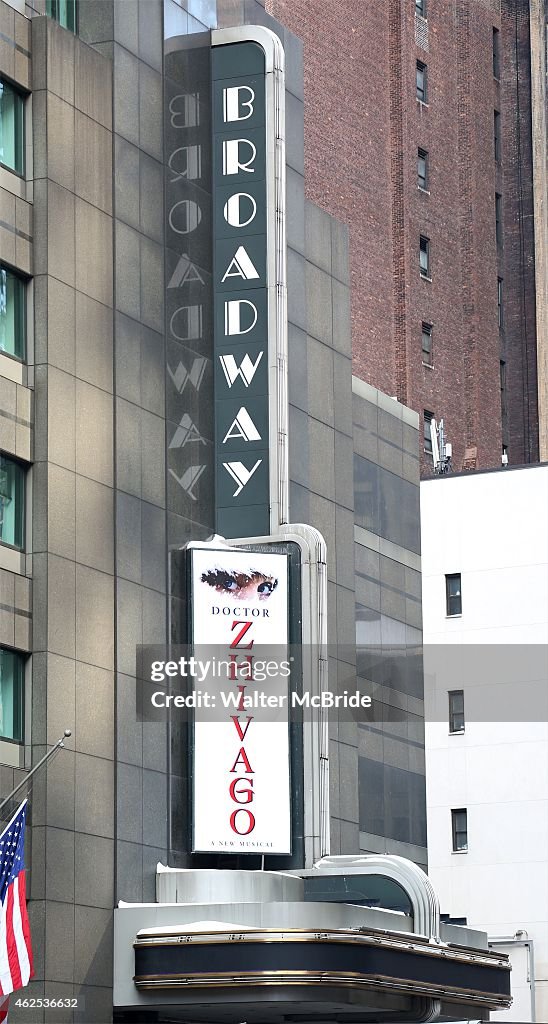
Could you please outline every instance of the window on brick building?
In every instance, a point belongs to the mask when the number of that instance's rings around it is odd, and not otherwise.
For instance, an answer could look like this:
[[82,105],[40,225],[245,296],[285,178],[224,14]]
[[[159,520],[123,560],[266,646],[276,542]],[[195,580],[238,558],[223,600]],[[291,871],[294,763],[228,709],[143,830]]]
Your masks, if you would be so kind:
[[418,149],[417,164],[418,187],[423,190],[428,190],[428,151],[421,148]]
[[500,163],[502,156],[501,127],[501,117],[500,112],[495,110],[494,113],[494,156],[496,161]]
[[416,65],[416,94],[419,101],[423,103],[427,103],[427,64],[417,60]]
[[452,846],[453,852],[466,852],[468,848],[467,817],[467,809],[463,808],[451,810],[452,824]]
[[500,77],[500,33],[498,29],[494,27],[493,29],[492,46],[493,70],[493,77],[498,80]]
[[431,455],[433,454],[431,431],[431,425],[434,418],[434,413],[424,409],[423,420],[424,452]]
[[417,14],[426,19],[427,13],[427,0],[415,0],[415,9]]
[[503,294],[503,279],[499,277],[497,280],[497,293],[498,315],[498,323],[499,329],[503,330],[504,324]]
[[506,388],[506,363],[504,360],[500,360],[500,384],[501,398],[504,393]]
[[502,197],[500,193],[495,193],[495,216],[496,240],[497,246],[501,247],[503,242],[502,221]]
[[446,614],[448,617],[462,615],[462,599],[461,576],[460,572],[446,575]]
[[420,242],[419,261],[420,269],[420,275],[425,278],[430,278],[430,240],[425,236],[420,235]]
[[500,388],[501,410],[501,415],[503,422],[503,428],[505,427],[507,415],[506,396],[506,360],[500,360],[499,370],[500,378]]
[[432,366],[433,362],[432,329],[432,324],[424,322],[422,324],[422,360],[424,364]]

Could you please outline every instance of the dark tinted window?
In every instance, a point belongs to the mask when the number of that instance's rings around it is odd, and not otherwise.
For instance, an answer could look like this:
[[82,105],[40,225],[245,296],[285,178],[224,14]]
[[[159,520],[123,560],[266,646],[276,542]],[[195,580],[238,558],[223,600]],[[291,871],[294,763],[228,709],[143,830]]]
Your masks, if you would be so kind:
[[420,61],[416,61],[416,91],[417,99],[424,103],[427,103],[427,65]]
[[401,842],[411,843],[420,846],[426,846],[426,809],[425,780],[423,775],[366,758],[359,757],[359,802],[360,830]]
[[446,576],[446,612],[447,616],[459,615],[462,614],[462,601],[461,578],[461,574],[451,574]]
[[354,461],[355,518],[356,524],[403,547],[416,552],[420,552],[419,503],[419,487],[355,454]]
[[0,738],[11,740],[19,743],[23,741],[23,712],[24,660],[23,656],[16,652],[0,647]]
[[424,190],[428,190],[428,151],[418,148],[417,165],[418,187]]
[[21,94],[8,83],[0,79],[0,163],[19,174],[24,175],[24,102]]
[[46,0],[46,14],[55,20],[63,27],[73,32],[77,32],[77,0]]
[[454,852],[462,852],[468,850],[467,817],[467,809],[456,809],[451,811],[452,821],[452,847]]
[[18,548],[23,548],[24,526],[25,482],[25,473],[23,467],[15,461],[0,454],[0,542]]
[[448,695],[449,699],[449,728],[450,732],[460,732],[464,731],[465,722],[464,715],[464,694],[461,689],[456,691],[450,691]]

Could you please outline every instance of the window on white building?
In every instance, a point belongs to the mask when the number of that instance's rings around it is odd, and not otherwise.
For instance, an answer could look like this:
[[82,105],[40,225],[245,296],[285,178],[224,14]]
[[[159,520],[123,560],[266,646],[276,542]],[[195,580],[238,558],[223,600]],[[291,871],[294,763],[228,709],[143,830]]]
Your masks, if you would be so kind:
[[446,575],[446,615],[451,616],[462,615],[462,602],[461,573],[457,574],[450,574]]
[[464,852],[468,850],[467,810],[462,808],[451,810],[452,824],[452,846],[453,852]]
[[463,732],[465,727],[464,708],[464,694],[462,689],[448,692],[449,704],[449,732],[454,733]]

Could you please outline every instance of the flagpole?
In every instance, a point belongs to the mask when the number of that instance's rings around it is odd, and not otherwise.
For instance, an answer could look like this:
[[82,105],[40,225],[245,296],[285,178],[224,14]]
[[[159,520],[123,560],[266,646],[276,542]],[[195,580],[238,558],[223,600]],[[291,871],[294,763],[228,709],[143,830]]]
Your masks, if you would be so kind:
[[71,729],[65,729],[63,736],[55,744],[28,773],[23,779],[10,793],[5,799],[0,802],[0,814],[4,807],[29,780],[38,770],[46,762],[56,753],[58,749],[64,748],[65,744],[65,739],[71,736]]

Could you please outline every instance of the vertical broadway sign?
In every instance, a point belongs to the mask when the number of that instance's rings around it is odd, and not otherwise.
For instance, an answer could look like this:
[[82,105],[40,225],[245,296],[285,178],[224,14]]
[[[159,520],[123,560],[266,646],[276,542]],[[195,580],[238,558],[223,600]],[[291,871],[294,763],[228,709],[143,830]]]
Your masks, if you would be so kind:
[[[283,139],[276,140],[276,91],[273,84],[275,72],[267,73],[267,55],[263,46],[251,41],[212,46],[213,163],[213,283],[214,307],[216,532],[225,537],[267,535],[285,519],[285,441],[284,404],[279,395],[285,392],[285,273],[283,211],[276,207],[284,185],[279,157],[283,150]],[[215,41],[222,33],[212,34]]]

